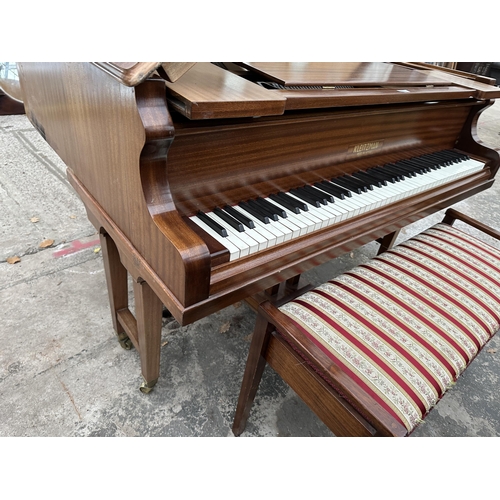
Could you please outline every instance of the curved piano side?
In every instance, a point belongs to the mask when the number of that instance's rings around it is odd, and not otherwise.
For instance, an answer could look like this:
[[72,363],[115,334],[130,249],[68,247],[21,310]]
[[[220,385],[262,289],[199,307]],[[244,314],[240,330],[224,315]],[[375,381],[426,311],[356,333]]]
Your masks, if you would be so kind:
[[[166,106],[164,81],[147,80],[135,87],[127,87],[90,63],[19,63],[19,72],[25,100],[27,116],[68,167],[68,177],[85,204],[90,219],[99,231],[102,227],[115,241],[123,263],[135,280],[144,279],[180,322],[184,307],[208,297],[210,274],[210,257],[206,246],[200,238],[184,224],[170,199],[166,155],[173,136],[173,130]],[[190,280],[196,275],[196,287]]]

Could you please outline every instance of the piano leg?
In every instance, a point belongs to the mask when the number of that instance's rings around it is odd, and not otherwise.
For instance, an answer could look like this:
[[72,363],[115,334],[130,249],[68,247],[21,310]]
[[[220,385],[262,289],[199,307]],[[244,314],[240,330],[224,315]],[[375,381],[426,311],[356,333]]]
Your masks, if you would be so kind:
[[115,243],[107,233],[100,233],[100,239],[109,298],[113,325],[115,331],[121,346],[126,349],[132,349],[132,343],[121,323],[118,318],[118,311],[128,309],[128,300],[127,271],[120,261],[120,257]]
[[163,304],[147,283],[139,277],[133,281],[133,288],[135,300],[135,317],[128,308],[128,272],[121,261],[119,252],[114,241],[106,232],[101,230],[100,238],[112,317],[113,325],[119,341],[122,347],[129,350],[133,345],[139,351],[142,375],[144,380],[139,389],[144,393],[149,393],[157,382],[159,375]]
[[157,296],[145,281],[141,280],[134,283],[135,308],[136,314],[138,340],[142,374],[144,381],[140,388],[143,393],[149,393],[157,382],[159,375],[161,340],[162,317],[163,305]]

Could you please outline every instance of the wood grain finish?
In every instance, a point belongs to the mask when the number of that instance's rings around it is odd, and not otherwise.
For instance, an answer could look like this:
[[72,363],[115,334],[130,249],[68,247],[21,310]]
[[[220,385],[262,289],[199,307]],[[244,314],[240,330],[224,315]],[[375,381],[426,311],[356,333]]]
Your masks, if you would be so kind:
[[495,86],[496,82],[495,78],[485,76],[458,70],[453,67],[451,68],[443,67],[439,66],[439,67],[434,64],[419,62],[405,62],[403,63],[398,63],[398,64],[412,68],[427,70],[434,70],[438,69],[440,71],[467,79],[476,81],[481,82],[487,84],[491,86]]
[[119,82],[126,86],[133,87],[143,82],[147,78],[154,73],[161,64],[160,62],[94,62],[93,64],[114,78]]
[[[470,105],[457,102],[428,105],[411,104],[399,107],[384,107],[356,108],[347,110],[337,109],[321,113],[290,113],[282,117],[212,122],[179,122],[176,127],[176,138],[170,149],[168,158],[170,187],[175,205],[182,214],[190,215],[199,210],[206,210],[220,204],[231,204],[255,196],[292,188],[323,179],[426,152],[453,147],[473,106],[473,100]],[[379,146],[367,153],[359,154],[352,152],[354,146],[368,142],[379,143]],[[478,114],[479,108],[474,108],[473,114]]]
[[158,69],[160,75],[170,82],[175,82],[188,71],[197,63],[193,62],[163,62]]
[[398,65],[380,62],[343,62],[339,63],[323,62],[246,62],[241,65],[258,73],[272,81],[287,85],[331,85],[378,86],[410,85],[414,86],[437,85],[449,85],[450,82],[446,83],[445,78],[439,78],[434,74],[423,71],[414,71]]
[[[408,63],[395,64],[383,63],[241,63],[241,69],[231,63],[224,63],[226,70],[208,63],[197,63],[184,77],[174,84],[167,83],[168,97],[171,108],[191,119],[207,119],[281,115],[284,111],[304,109],[315,109],[345,106],[365,106],[369,105],[451,100],[456,99],[490,99],[500,97],[500,89],[473,78],[460,76],[458,72],[431,71],[425,65],[417,70],[407,67]],[[268,89],[258,85],[259,80],[287,85],[287,89]],[[289,87],[297,84],[299,88]]]
[[[477,142],[477,117],[491,102],[474,99],[465,86],[461,91],[444,85],[438,90],[446,97],[436,102],[400,102],[308,110],[285,110],[286,99],[255,88],[255,84],[215,66],[194,65],[172,85],[156,75],[154,63],[122,63],[104,67],[89,63],[18,63],[27,116],[68,167],[68,178],[85,204],[89,218],[101,234],[108,234],[114,245],[107,258],[113,319],[117,333],[132,332],[132,341],[140,352],[147,384],[158,371],[158,309],[163,303],[181,324],[188,324],[235,302],[276,286],[334,257],[393,232],[406,225],[490,186],[500,163],[498,153]],[[363,168],[455,146],[486,162],[484,171],[411,198],[233,262],[227,262],[227,251],[188,222],[189,215],[227,203],[231,204]],[[144,304],[135,319],[124,305],[123,268],[132,276]],[[191,105],[190,115],[199,113],[201,119],[189,119],[167,104],[167,86],[170,100],[177,88]],[[355,146],[369,142],[378,145],[366,154],[358,154]],[[223,119],[207,118],[209,109],[216,110]],[[146,305],[158,297],[148,314]],[[245,117],[229,118],[245,110]]]
[[272,90],[268,92],[278,93],[286,99],[286,110],[313,109],[354,106],[368,106],[386,104],[452,100],[472,98],[476,95],[476,90],[460,87],[414,87],[402,86],[398,88],[369,88],[342,90],[343,89],[303,90]]
[[257,85],[209,63],[197,63],[191,70],[175,83],[166,83],[170,96],[172,107],[191,119],[247,117],[273,115],[281,115],[285,108],[285,98],[278,94],[274,94]]
[[[467,151],[476,148],[479,158],[488,154],[486,171],[471,178],[349,221],[233,263],[224,263],[223,253],[187,224],[184,217],[226,203],[233,204],[253,197],[291,188],[346,172],[426,152],[453,147],[467,128],[475,128],[478,113],[488,104],[472,100],[328,110],[251,119],[190,121],[178,116],[172,121],[167,109],[163,80],[149,79],[133,89],[122,85],[92,65],[63,63],[42,65],[20,63],[20,72],[26,83],[28,116],[71,169],[71,178],[96,221],[114,238],[124,260],[132,261],[127,270],[150,283],[180,323],[191,322],[249,294],[269,288],[359,244],[382,237],[397,226],[440,209],[443,205],[488,185],[492,168],[498,164],[498,153],[477,144],[474,134],[468,132]],[[381,145],[366,155],[352,154],[353,145],[377,141]],[[134,248],[137,257],[129,258],[129,245]],[[280,262],[280,272],[274,266],[277,258]],[[101,92],[93,92],[97,84]],[[192,73],[194,66],[181,80]]]
[[[147,79],[140,88],[126,87],[104,73],[93,65],[84,63],[52,63],[45,65],[20,63],[19,72],[25,83],[26,107],[29,118],[92,196],[95,201],[120,229],[123,235],[153,268],[174,295],[186,304],[197,302],[208,295],[210,255],[204,242],[186,227],[171,201],[166,173],[166,154],[174,133],[165,103],[164,81]],[[197,276],[197,287],[189,286],[192,272]],[[120,103],[114,111],[109,111],[112,102]],[[191,267],[189,281],[185,271]],[[101,92],[94,92],[97,85]]]

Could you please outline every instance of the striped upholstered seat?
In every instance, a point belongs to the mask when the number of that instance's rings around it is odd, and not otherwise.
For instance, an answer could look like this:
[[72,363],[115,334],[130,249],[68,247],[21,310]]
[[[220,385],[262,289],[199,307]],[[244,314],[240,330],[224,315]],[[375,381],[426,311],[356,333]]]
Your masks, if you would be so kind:
[[[500,251],[447,224],[439,224],[347,273],[308,292],[278,308],[295,323],[294,335],[304,336],[297,343],[310,345],[308,361],[313,364],[326,357],[372,398],[411,432],[449,388],[500,326]],[[309,355],[315,350],[319,353],[317,357]]]

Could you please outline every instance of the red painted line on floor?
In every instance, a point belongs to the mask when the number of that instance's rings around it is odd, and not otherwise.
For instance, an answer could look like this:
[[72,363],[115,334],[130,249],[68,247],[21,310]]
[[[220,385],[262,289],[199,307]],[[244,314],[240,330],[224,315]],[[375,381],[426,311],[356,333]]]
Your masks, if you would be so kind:
[[55,258],[64,256],[75,253],[81,250],[100,244],[100,240],[97,239],[89,242],[83,243],[79,240],[74,241],[67,247],[60,250],[53,251],[53,256]]

